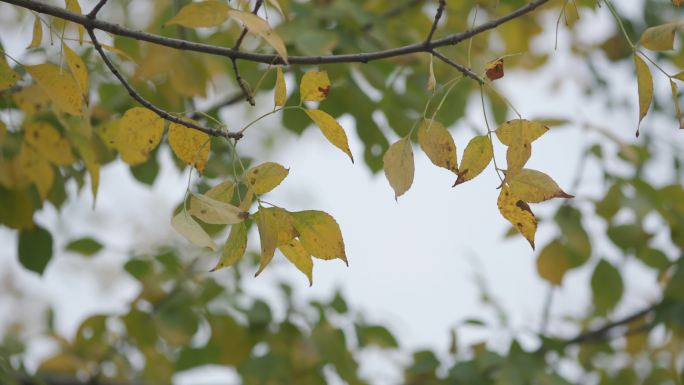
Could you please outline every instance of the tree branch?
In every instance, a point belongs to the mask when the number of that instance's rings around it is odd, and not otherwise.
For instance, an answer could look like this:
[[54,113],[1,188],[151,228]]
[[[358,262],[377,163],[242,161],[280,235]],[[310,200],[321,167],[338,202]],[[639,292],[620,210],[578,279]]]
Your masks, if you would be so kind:
[[435,31],[436,31],[438,23],[442,16],[444,10],[446,6],[446,0],[439,0],[439,5],[435,15],[434,20],[432,24],[431,29],[426,39],[425,44],[425,45],[429,45],[431,41]]
[[[166,37],[159,35],[131,29],[97,19],[91,19],[86,16],[71,12],[67,9],[50,5],[34,0],[0,0],[6,3],[32,10],[39,13],[51,15],[83,26],[88,29],[95,29],[176,49],[199,52],[260,63],[269,64],[286,64],[279,55],[250,53],[213,45]],[[458,44],[463,41],[531,12],[551,0],[535,0],[501,17],[482,24],[469,30],[432,41],[428,44],[422,42],[395,48],[372,52],[318,56],[288,56],[289,65],[315,65],[337,63],[367,62],[423,52],[429,52],[440,47]]]
[[134,89],[117,69],[109,59],[98,40],[92,28],[86,28],[94,47],[101,57],[103,61],[112,73],[126,89],[131,97],[137,101],[146,108],[152,111],[165,120],[198,130],[212,136],[230,138],[238,140],[242,137],[242,133],[224,131],[219,129],[215,129],[196,124],[192,122],[181,119],[156,106],[144,98]]
[[430,53],[447,64],[455,68],[464,75],[476,81],[480,84],[484,84],[484,81],[476,74],[470,69],[460,64],[455,62],[444,55],[434,50],[431,50]]
[[[236,58],[231,58],[231,60],[236,79],[237,82],[244,96],[247,101],[251,106],[255,106],[255,101],[251,91],[246,83],[242,78],[239,71]],[[242,30],[239,36],[233,49],[239,51],[242,42],[248,31],[246,25]],[[255,16],[261,7],[263,3],[263,0],[257,0],[252,12]]]

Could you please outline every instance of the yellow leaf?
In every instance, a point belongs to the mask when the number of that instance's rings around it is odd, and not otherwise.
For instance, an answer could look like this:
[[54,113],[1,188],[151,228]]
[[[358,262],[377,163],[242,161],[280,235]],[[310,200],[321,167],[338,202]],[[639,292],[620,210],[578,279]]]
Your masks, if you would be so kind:
[[673,75],[673,78],[677,79],[681,81],[684,81],[684,71],[683,71],[681,72],[680,72],[675,75]]
[[40,18],[36,15],[35,18],[33,28],[33,33],[32,40],[27,49],[30,49],[39,47],[42,41],[43,35],[42,24]]
[[76,160],[73,156],[69,142],[51,125],[45,122],[36,122],[25,125],[25,133],[24,137],[26,142],[36,149],[45,159],[56,165],[68,165],[73,164]]
[[426,87],[428,91],[433,92],[434,92],[436,85],[436,80],[434,72],[433,63],[433,57],[434,56],[430,55],[429,69],[429,73],[427,85]]
[[509,146],[518,145],[524,143],[531,143],[547,132],[549,128],[540,123],[523,119],[509,120],[497,128],[496,133],[497,137],[502,144]]
[[647,114],[653,98],[653,82],[650,70],[645,62],[636,54],[634,54],[634,59],[636,68],[639,103],[639,121],[636,135],[639,136],[640,123]]
[[6,61],[4,55],[0,59],[0,90],[8,89],[13,86],[21,79],[20,75],[11,68]]
[[187,212],[190,214],[209,224],[233,224],[242,222],[248,215],[248,214],[236,206],[213,199],[205,195],[193,193],[190,202],[190,208]]
[[675,22],[670,23],[648,28],[643,33],[640,40],[642,45],[646,48],[655,51],[671,50],[674,46],[674,39],[676,31],[681,27],[681,23]]
[[90,138],[80,135],[71,135],[72,142],[84,163],[90,175],[91,183],[91,189],[93,196],[93,207],[95,204],[99,185],[100,165],[97,153],[97,148],[95,142]]
[[278,1],[279,0],[269,0],[269,3],[275,8],[276,8],[281,15],[286,18],[286,16],[281,6]]
[[171,222],[173,228],[191,242],[200,247],[207,247],[214,251],[218,250],[217,246],[211,238],[194,219],[193,220],[189,213],[182,210],[174,216]]
[[673,100],[675,109],[675,115],[680,126],[681,129],[682,125],[682,116],[681,111],[678,100],[678,87],[676,83],[670,79],[670,83],[671,87],[672,95]]
[[521,143],[523,144],[512,145],[507,148],[507,175],[513,175],[522,169],[531,156],[531,143]]
[[490,140],[487,135],[483,135],[472,138],[464,151],[462,160],[458,172],[458,176],[454,186],[458,185],[474,178],[482,172],[492,160],[493,154],[493,148]]
[[296,239],[293,239],[289,242],[278,247],[285,257],[299,270],[306,275],[311,287],[312,283],[312,277],[313,261],[311,256],[303,246],[300,241]]
[[238,262],[241,259],[245,252],[247,244],[247,228],[245,223],[241,222],[232,226],[224,247],[222,254],[216,266],[209,271],[213,272],[222,268],[231,266]]
[[678,7],[682,5],[683,1],[681,0],[672,0],[673,5],[677,6]]
[[120,153],[123,160],[131,165],[135,165],[145,162],[149,156],[149,152],[153,150],[159,143],[163,134],[164,124],[164,120],[150,110],[140,107],[133,107],[125,112],[118,124],[115,143],[117,148]]
[[175,155],[187,164],[194,166],[202,174],[209,155],[210,146],[209,141],[210,137],[206,133],[175,123],[171,123],[169,127],[168,137],[168,141]]
[[54,172],[48,161],[43,158],[36,150],[31,147],[24,144],[21,148],[18,158],[18,162],[23,172],[36,187],[41,198],[45,200],[54,182]]
[[227,180],[213,187],[207,191],[204,195],[212,199],[225,203],[229,203],[232,199],[234,192],[234,188],[235,186],[233,182]]
[[410,140],[408,136],[392,144],[383,156],[383,166],[385,175],[395,193],[395,200],[406,192],[411,187],[414,177],[414,157]]
[[570,269],[568,251],[558,240],[554,240],[542,249],[537,259],[537,269],[539,276],[556,286],[560,286],[562,282],[565,273]]
[[227,20],[230,7],[222,1],[210,0],[208,1],[193,2],[182,7],[178,13],[163,25],[166,26],[177,24],[185,27],[194,28],[211,27],[218,26]]
[[327,98],[331,85],[326,71],[311,71],[304,73],[300,83],[300,95],[301,101],[321,101]]
[[4,122],[0,121],[0,144],[2,143],[7,133],[7,128]]
[[285,178],[290,171],[284,167],[277,163],[271,162],[267,162],[251,168],[245,173],[245,180],[248,186],[257,194],[264,194],[276,188]]
[[299,240],[310,255],[322,259],[328,260],[338,258],[348,264],[346,256],[344,243],[339,226],[333,217],[326,213],[321,211],[311,210],[295,212],[290,213],[295,228],[299,235]]
[[[50,100],[49,96],[44,91],[41,87],[35,84],[31,84],[22,88],[12,96],[14,101],[19,107],[24,112],[28,115],[34,114],[41,110],[49,104]],[[2,74],[0,74],[0,79],[2,79]],[[0,63],[2,63],[1,59]]]
[[30,178],[26,173],[22,166],[20,156],[15,156],[14,158],[8,159],[0,156],[0,184],[10,190],[18,190],[26,188],[32,182]]
[[89,89],[88,82],[88,70],[80,56],[64,43],[65,58],[69,68],[85,100],[89,99],[88,98],[88,93]]
[[277,73],[275,89],[274,102],[276,107],[281,107],[285,105],[286,99],[286,85],[283,74],[282,67],[278,65],[277,69]]
[[54,105],[64,112],[70,114],[77,116],[82,116],[82,104],[83,100],[81,91],[74,77],[54,64],[47,63],[25,67],[27,71],[50,98]]
[[537,221],[528,204],[512,194],[507,186],[502,186],[500,194],[498,198],[497,205],[502,216],[508,220],[528,241],[534,250],[534,238],[537,226]]
[[458,174],[456,146],[452,137],[448,130],[439,122],[432,120],[424,119],[421,124],[418,130],[418,141],[420,146],[434,165],[444,168]]
[[[66,8],[70,11],[77,14],[82,14],[81,8],[79,3],[78,0],[66,0]],[[78,28],[79,40],[79,44],[82,45],[83,43],[83,39],[85,30],[84,26],[80,25],[81,24],[76,24],[77,30]]]
[[260,247],[261,251],[260,260],[260,265],[255,275],[258,276],[272,260],[277,246],[278,234],[278,208],[267,208],[261,207],[255,217],[258,229],[260,240]]
[[554,198],[573,198],[574,196],[568,194],[563,191],[550,176],[540,171],[529,169],[522,169],[514,175],[508,180],[509,189],[513,195],[526,202],[533,203],[539,203]]
[[261,36],[277,53],[287,65],[288,59],[286,47],[281,37],[272,30],[267,21],[258,16],[248,12],[244,12],[232,9],[229,12],[229,16],[241,22],[247,28],[250,33]]
[[305,111],[315,124],[317,125],[328,141],[348,155],[353,163],[354,161],[352,154],[349,148],[348,139],[346,134],[343,128],[332,116],[321,110],[315,109],[307,109]]
[[[276,247],[287,243],[298,236],[298,234],[294,226],[292,217],[289,212],[281,208],[274,207],[268,208],[268,212],[274,224],[276,235]],[[254,220],[258,221],[258,217],[263,209],[262,207],[258,212],[253,215]]]

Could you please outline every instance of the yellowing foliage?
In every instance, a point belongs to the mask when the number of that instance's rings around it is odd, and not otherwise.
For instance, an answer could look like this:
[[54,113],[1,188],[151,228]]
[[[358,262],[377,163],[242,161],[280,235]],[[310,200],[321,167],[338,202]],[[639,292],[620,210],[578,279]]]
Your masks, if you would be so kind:
[[401,139],[390,146],[383,157],[383,165],[385,175],[395,193],[395,200],[406,192],[411,186],[413,182],[415,169],[414,162],[414,157],[411,143],[408,136]]
[[655,51],[662,51],[674,49],[674,39],[676,31],[683,25],[679,22],[674,22],[648,28],[643,33],[639,42],[646,48]]
[[501,191],[498,198],[497,205],[502,216],[508,220],[528,241],[534,250],[535,245],[534,240],[537,227],[537,221],[528,204],[516,196],[511,193],[510,189],[506,186],[502,186]]
[[209,1],[192,2],[182,7],[178,13],[164,24],[166,26],[177,24],[182,26],[191,28],[212,27],[220,25],[227,20],[230,8],[225,2],[214,0],[207,0]]
[[300,83],[300,95],[301,101],[321,101],[327,98],[328,94],[330,91],[331,84],[326,71],[311,71],[304,73]]
[[182,210],[172,218],[171,224],[173,228],[191,242],[200,247],[207,247],[213,251],[217,251],[218,247],[207,233],[202,228],[190,215],[187,211]]
[[132,165],[143,163],[148,159],[150,153],[159,143],[163,133],[164,125],[164,121],[153,112],[145,108],[139,107],[133,107],[126,112],[116,126],[116,134],[115,145],[124,161]]
[[327,260],[338,258],[348,264],[345,250],[345,246],[339,226],[333,217],[326,213],[321,211],[311,210],[295,212],[290,213],[293,219],[294,226],[299,235],[299,239],[306,250],[314,257]]
[[347,135],[341,125],[331,116],[322,110],[314,109],[307,109],[306,112],[311,119],[319,128],[329,142],[347,154],[353,163],[354,161],[353,156],[349,148]]
[[66,165],[73,164],[76,160],[71,150],[71,146],[67,140],[49,123],[40,122],[26,124],[25,129],[24,140],[41,154],[41,156],[56,165]]
[[241,222],[232,226],[227,239],[223,248],[222,254],[215,267],[210,270],[211,272],[233,265],[239,261],[245,253],[247,245],[247,228],[245,223]]
[[26,70],[44,91],[56,107],[66,113],[77,116],[82,116],[82,112],[83,99],[81,90],[75,78],[69,73],[53,64],[47,63],[29,66],[25,66]]
[[[641,59],[637,53],[633,56],[636,68],[639,104],[639,119],[638,128],[643,119],[647,114],[653,99],[653,79],[649,68],[643,59]],[[639,137],[639,127],[636,134]]]
[[229,12],[229,16],[241,22],[247,28],[250,33],[261,36],[277,53],[282,58],[285,63],[288,63],[288,58],[286,46],[281,37],[272,30],[267,21],[258,16],[251,13],[231,9]]
[[9,66],[4,56],[0,58],[0,90],[4,90],[14,86],[21,77]]
[[420,146],[434,165],[444,168],[458,174],[456,146],[452,137],[448,130],[439,122],[432,120],[424,119],[421,124],[418,130],[418,142]]
[[285,105],[287,92],[282,67],[278,66],[276,71],[276,81],[274,99],[274,103],[276,107],[281,107]]
[[42,41],[43,35],[42,24],[40,18],[37,16],[35,16],[33,28],[33,32],[32,39],[27,49],[30,49],[39,47]]
[[70,71],[74,78],[85,100],[89,99],[88,98],[89,85],[88,76],[88,70],[86,66],[80,56],[67,45],[63,43],[63,49],[65,54],[65,58]]
[[272,190],[276,187],[287,177],[289,170],[277,163],[271,162],[267,162],[249,169],[245,174],[245,181],[256,194],[263,194]]
[[539,203],[554,198],[572,198],[573,196],[566,193],[559,187],[553,179],[546,174],[537,170],[523,169],[515,174],[509,179],[507,178],[509,188],[512,194],[525,202],[534,203]]
[[175,155],[187,164],[193,166],[202,174],[209,155],[210,145],[210,138],[206,133],[175,123],[169,124],[168,141]]
[[481,136],[475,136],[470,140],[465,149],[454,186],[458,185],[474,178],[482,172],[492,160],[493,154],[493,148],[490,139],[486,134]]

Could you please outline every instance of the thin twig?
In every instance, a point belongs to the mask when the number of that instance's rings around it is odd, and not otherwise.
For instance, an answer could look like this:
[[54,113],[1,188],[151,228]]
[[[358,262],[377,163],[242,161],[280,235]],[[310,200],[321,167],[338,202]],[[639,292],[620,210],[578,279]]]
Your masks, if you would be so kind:
[[[255,101],[251,91],[248,85],[241,76],[239,70],[237,63],[237,59],[233,57],[231,60],[233,69],[235,74],[236,80],[246,100],[251,106],[255,106]],[[233,48],[234,50],[239,51],[242,43],[249,29],[245,26],[242,30]],[[261,7],[263,3],[263,0],[257,0],[252,12],[255,16]]]
[[435,32],[437,28],[438,23],[442,16],[444,10],[446,6],[446,0],[439,0],[439,4],[434,19],[431,29],[425,41],[425,45],[429,45]]
[[137,101],[146,108],[152,111],[165,120],[198,130],[211,136],[218,137],[232,138],[238,140],[242,137],[241,133],[230,132],[203,126],[177,117],[151,103],[144,98],[134,89],[117,69],[109,59],[98,40],[92,28],[86,28],[94,47],[101,57],[103,61],[112,73],[126,89],[131,97]]
[[289,56],[287,64],[278,54],[261,54],[239,51],[230,48],[166,37],[124,27],[97,19],[92,19],[65,9],[34,0],[0,0],[0,2],[12,4],[44,14],[50,15],[82,25],[86,28],[101,30],[110,33],[177,49],[199,52],[254,62],[268,64],[313,65],[340,63],[367,62],[423,52],[430,52],[440,47],[458,44],[472,37],[497,27],[502,24],[531,12],[550,1],[551,0],[535,0],[501,17],[482,24],[469,30],[432,41],[427,45],[423,42],[417,43],[395,48],[371,52],[318,56]]
[[97,14],[100,10],[106,3],[109,0],[99,0],[99,1],[91,11],[91,12],[87,14],[87,17],[90,19],[95,19],[97,15]]
[[431,50],[430,53],[447,64],[455,68],[464,75],[476,81],[480,84],[484,84],[484,81],[475,73],[470,69],[460,64],[455,62],[444,55],[434,50]]

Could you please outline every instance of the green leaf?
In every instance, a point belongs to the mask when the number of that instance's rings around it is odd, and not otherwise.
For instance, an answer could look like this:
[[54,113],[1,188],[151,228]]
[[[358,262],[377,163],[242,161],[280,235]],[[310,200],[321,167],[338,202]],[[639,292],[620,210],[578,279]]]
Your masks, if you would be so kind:
[[639,249],[646,246],[653,235],[646,232],[639,224],[624,224],[622,225],[612,225],[608,227],[607,234],[611,241],[622,250],[629,252],[637,251]]
[[38,226],[29,230],[23,230],[19,232],[18,251],[18,255],[19,261],[26,269],[37,273],[42,274],[52,257],[53,251],[53,242],[52,235],[46,230]]
[[570,269],[568,252],[566,247],[558,240],[553,240],[541,250],[537,260],[537,270],[540,276],[552,284],[557,286],[561,285],[565,273]]
[[605,314],[616,306],[620,300],[624,290],[622,278],[619,271],[610,263],[602,259],[596,266],[591,278],[591,285],[593,296],[593,303],[598,313]]
[[77,253],[87,256],[91,256],[97,253],[101,250],[103,246],[96,240],[89,237],[77,239],[67,243],[66,250]]
[[356,324],[355,329],[358,341],[360,347],[365,347],[370,345],[374,345],[383,348],[398,348],[399,346],[398,342],[389,330],[382,326],[378,325],[362,325]]

